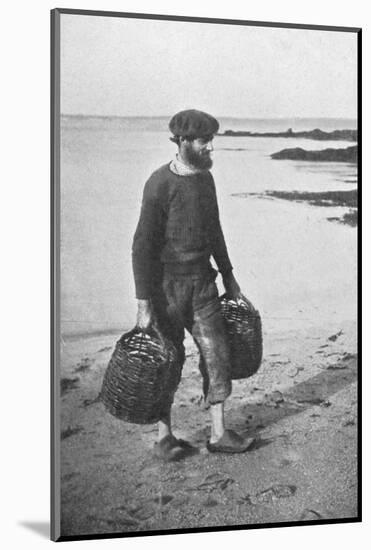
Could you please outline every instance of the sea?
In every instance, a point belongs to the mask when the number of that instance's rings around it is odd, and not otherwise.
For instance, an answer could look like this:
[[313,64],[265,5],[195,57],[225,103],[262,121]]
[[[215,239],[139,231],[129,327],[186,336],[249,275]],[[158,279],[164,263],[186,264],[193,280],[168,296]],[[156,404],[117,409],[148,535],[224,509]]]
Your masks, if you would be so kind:
[[[327,219],[343,215],[348,209],[341,207],[321,207],[264,196],[265,191],[308,191],[349,190],[357,187],[357,167],[353,164],[280,160],[272,160],[270,155],[285,148],[301,147],[310,150],[355,145],[345,141],[321,141],[291,138],[261,138],[216,136],[214,140],[213,165],[212,171],[216,185],[222,226],[236,277],[244,293],[260,311],[265,333],[329,323],[334,324],[356,320],[357,286],[357,232],[355,228]],[[131,262],[131,245],[139,215],[143,186],[151,173],[174,157],[177,147],[169,140],[168,117],[110,117],[62,115],[60,153],[60,319],[63,338],[85,338],[99,334],[124,332],[135,325],[136,304]],[[292,128],[293,132],[318,128],[325,131],[356,128],[357,120],[324,118],[262,119],[220,117],[220,132],[227,130],[244,130],[254,132],[280,132]]]

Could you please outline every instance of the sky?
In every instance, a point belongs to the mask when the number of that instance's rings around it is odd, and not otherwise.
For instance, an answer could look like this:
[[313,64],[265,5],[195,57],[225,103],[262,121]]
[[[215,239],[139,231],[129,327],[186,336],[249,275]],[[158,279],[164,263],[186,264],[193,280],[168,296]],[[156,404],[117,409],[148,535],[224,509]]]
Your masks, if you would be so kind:
[[327,31],[258,27],[175,21],[162,21],[61,14],[61,113],[66,114],[82,114],[114,116],[168,116],[182,109],[195,108],[208,111],[217,116],[244,117],[248,118],[317,117],[357,118],[357,33]]

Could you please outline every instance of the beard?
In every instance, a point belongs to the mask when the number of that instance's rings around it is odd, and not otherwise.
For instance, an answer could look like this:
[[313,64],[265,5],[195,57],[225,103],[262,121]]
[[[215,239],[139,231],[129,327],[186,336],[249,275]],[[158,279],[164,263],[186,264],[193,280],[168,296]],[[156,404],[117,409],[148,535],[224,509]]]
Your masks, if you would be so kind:
[[204,170],[212,168],[213,162],[210,156],[210,151],[200,152],[194,151],[193,147],[190,142],[184,149],[184,160],[190,165],[198,169]]

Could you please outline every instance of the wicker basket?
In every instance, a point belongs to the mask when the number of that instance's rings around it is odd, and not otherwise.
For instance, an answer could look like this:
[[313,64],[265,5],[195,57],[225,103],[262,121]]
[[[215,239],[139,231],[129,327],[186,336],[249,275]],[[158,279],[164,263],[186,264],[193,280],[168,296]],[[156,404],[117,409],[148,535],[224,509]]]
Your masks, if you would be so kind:
[[238,303],[233,300],[227,299],[226,294],[220,297],[221,303],[222,315],[225,320],[231,351],[232,379],[241,379],[250,377],[257,372],[261,363],[263,346],[262,345],[262,331],[260,314],[249,301],[245,298]]
[[101,393],[101,398],[108,411],[117,418],[136,424],[149,424],[157,422],[160,418],[160,413],[166,405],[171,403],[179,381],[181,368],[180,362],[178,361],[176,348],[169,340],[164,338],[160,332],[154,325],[151,328],[143,331],[136,327],[121,337],[117,343],[104,376]]

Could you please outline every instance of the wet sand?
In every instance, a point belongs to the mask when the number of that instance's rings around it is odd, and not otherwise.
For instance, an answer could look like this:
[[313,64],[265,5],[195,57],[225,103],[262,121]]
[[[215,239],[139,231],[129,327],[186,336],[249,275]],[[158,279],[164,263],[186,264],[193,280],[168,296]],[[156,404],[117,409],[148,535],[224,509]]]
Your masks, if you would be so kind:
[[264,359],[260,371],[250,379],[234,382],[233,393],[226,406],[227,425],[241,433],[254,434],[258,440],[249,452],[241,455],[209,454],[205,447],[210,427],[208,412],[203,405],[197,352],[190,337],[186,340],[187,358],[173,410],[174,434],[198,446],[199,454],[176,463],[163,463],[153,456],[153,446],[156,439],[156,425],[138,426],[115,419],[104,408],[98,397],[105,369],[119,334],[67,340],[62,345],[61,411],[62,535],[74,535],[198,528],[203,527],[310,521],[339,518],[354,518],[357,514],[357,376],[356,327],[354,322],[346,321],[298,330],[277,330],[264,335]]
[[306,202],[311,205],[331,208],[336,207],[348,207],[348,210],[341,216],[331,216],[326,219],[330,221],[336,221],[354,227],[358,226],[358,189],[344,191],[340,190],[335,191],[315,192],[281,191],[267,191],[263,194],[249,193],[244,193],[234,194],[234,196],[245,198],[251,195],[256,195],[262,197],[269,197],[298,202]]

